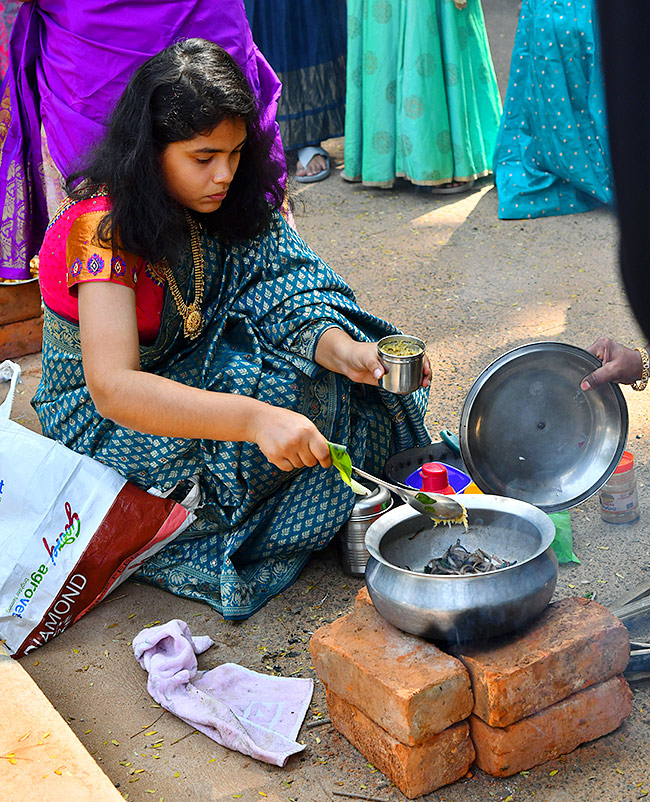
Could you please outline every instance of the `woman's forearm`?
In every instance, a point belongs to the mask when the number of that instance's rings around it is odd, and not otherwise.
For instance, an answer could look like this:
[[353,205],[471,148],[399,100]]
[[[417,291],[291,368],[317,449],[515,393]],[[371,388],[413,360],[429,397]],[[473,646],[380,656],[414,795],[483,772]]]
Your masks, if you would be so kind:
[[334,326],[325,331],[319,338],[315,351],[314,358],[317,364],[333,372],[346,375],[347,357],[350,347],[354,345],[355,341],[341,328]]
[[130,288],[108,282],[81,283],[78,290],[81,342],[85,380],[99,414],[121,425],[145,433],[163,436],[237,441],[254,440],[259,436],[260,419],[265,417],[270,405],[233,392],[219,393],[193,387],[141,370],[134,293]]
[[96,377],[89,387],[94,402],[100,414],[120,425],[149,434],[174,437],[237,441],[254,441],[267,405],[253,398],[235,393],[213,392],[193,387],[153,374],[138,370],[124,369],[110,374],[110,378],[105,381]]
[[312,422],[301,414],[236,393],[214,392],[188,386],[163,377],[133,369],[125,369],[112,373],[110,382],[94,381],[89,387],[99,413],[119,424],[146,433],[171,437],[254,442],[271,463],[285,471],[315,466],[318,462],[324,468],[332,465],[327,442]]

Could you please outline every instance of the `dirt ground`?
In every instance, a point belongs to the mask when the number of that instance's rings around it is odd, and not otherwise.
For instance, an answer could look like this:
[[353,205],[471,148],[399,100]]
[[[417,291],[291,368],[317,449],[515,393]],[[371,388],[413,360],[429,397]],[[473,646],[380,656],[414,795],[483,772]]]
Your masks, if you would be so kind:
[[[517,345],[536,340],[555,340],[585,347],[603,333],[635,346],[642,341],[619,285],[616,258],[616,223],[607,211],[532,221],[498,221],[496,191],[486,179],[469,194],[440,199],[404,183],[390,191],[365,189],[342,182],[343,141],[327,142],[334,163],[331,178],[297,189],[297,227],[308,243],[350,282],[364,307],[426,340],[435,371],[427,420],[434,437],[441,428],[458,429],[462,403],[474,379],[494,358]],[[131,581],[69,630],[21,662],[127,799],[133,802],[223,802],[235,798],[247,802],[324,802],[338,798],[335,791],[397,802],[405,797],[329,725],[303,728],[299,737],[307,748],[283,769],[268,766],[222,748],[154,705],[146,690],[146,674],[135,661],[130,644],[140,628],[177,617],[188,621],[194,634],[209,634],[216,643],[199,661],[201,669],[232,661],[260,671],[288,676],[314,677],[307,643],[313,630],[349,611],[363,580],[344,575],[334,545],[312,558],[296,584],[245,623],[227,623],[207,607]],[[537,799],[546,802],[631,802],[643,797],[650,778],[647,762],[650,688],[647,682],[633,683],[633,714],[618,731],[525,774],[499,781],[476,770],[473,777],[423,797],[430,802],[476,802]],[[629,450],[634,451],[642,512],[640,522],[615,527],[601,522],[595,497],[571,511],[575,550],[582,563],[561,566],[556,598],[592,592],[605,605],[650,576],[648,396],[623,388],[630,414]],[[485,10],[500,86],[504,92],[518,10],[517,0],[486,0]],[[28,404],[39,377],[39,356],[23,358],[24,380],[15,407],[16,417],[34,428],[38,424]],[[307,720],[326,712],[323,689],[318,680]],[[649,618],[634,623],[635,637],[650,639]]]

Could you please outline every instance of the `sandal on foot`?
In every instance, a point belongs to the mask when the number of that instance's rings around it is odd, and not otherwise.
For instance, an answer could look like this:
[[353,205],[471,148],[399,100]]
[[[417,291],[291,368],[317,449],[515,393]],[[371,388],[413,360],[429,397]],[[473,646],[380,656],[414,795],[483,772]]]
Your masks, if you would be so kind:
[[297,157],[299,163],[305,170],[314,156],[319,155],[324,156],[326,163],[326,167],[318,173],[311,175],[295,175],[295,181],[302,183],[308,183],[320,181],[326,178],[330,175],[330,161],[328,153],[322,147],[308,146],[298,150]]
[[449,194],[456,194],[468,191],[472,189],[475,183],[474,178],[468,181],[458,182],[456,186],[451,185],[456,182],[449,182],[449,185],[445,185],[431,186],[430,190],[432,194],[446,195]]

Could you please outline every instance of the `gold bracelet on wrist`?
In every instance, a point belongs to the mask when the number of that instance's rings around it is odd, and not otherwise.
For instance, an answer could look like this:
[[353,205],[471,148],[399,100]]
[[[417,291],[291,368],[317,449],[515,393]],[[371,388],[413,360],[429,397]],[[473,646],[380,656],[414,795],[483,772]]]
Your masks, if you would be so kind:
[[642,374],[641,379],[631,384],[631,389],[637,391],[641,391],[646,389],[650,376],[650,358],[646,349],[644,348],[635,348],[634,350],[638,351],[641,355],[642,359]]

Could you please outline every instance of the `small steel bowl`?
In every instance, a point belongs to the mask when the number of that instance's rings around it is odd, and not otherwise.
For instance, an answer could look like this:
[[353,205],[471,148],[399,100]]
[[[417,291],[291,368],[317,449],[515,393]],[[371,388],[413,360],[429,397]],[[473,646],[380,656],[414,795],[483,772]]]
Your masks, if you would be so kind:
[[[394,334],[382,338],[377,345],[379,358],[387,373],[382,376],[379,381],[379,386],[384,389],[397,394],[408,394],[418,389],[421,383],[423,359],[426,345],[421,339],[410,335]],[[383,346],[393,342],[403,342],[419,348],[418,354],[403,356],[387,353],[383,350]]]
[[[381,516],[367,529],[365,543],[370,556],[366,566],[365,579],[372,600],[377,610],[385,619],[403,631],[429,639],[450,642],[461,642],[481,640],[510,633],[532,623],[543,611],[551,600],[557,580],[558,564],[551,546],[556,528],[548,515],[530,504],[515,499],[481,494],[454,496],[468,510],[469,530],[459,525],[434,527],[429,519],[404,504]],[[483,574],[455,576],[425,574],[423,569],[432,558],[439,557],[458,539],[470,552],[479,548],[502,559],[516,562],[511,566]]]

